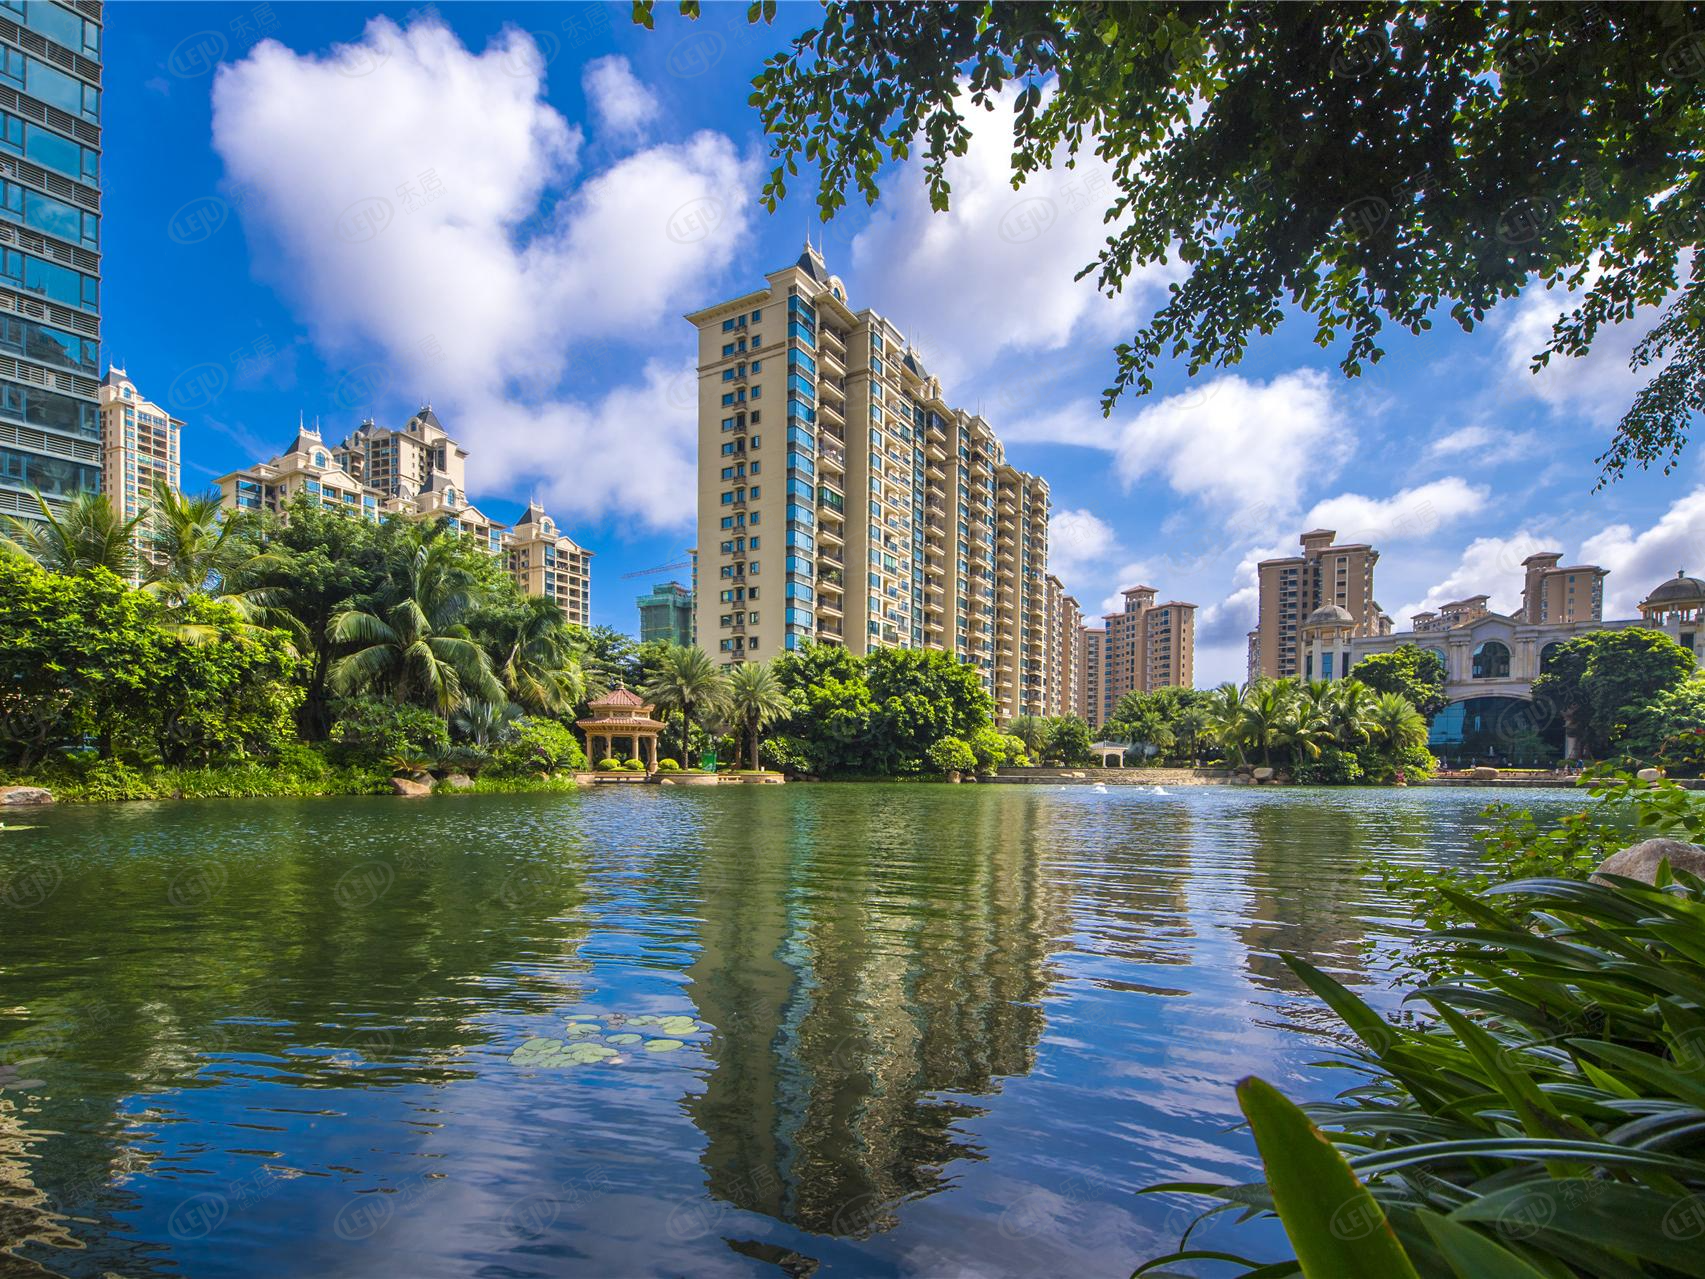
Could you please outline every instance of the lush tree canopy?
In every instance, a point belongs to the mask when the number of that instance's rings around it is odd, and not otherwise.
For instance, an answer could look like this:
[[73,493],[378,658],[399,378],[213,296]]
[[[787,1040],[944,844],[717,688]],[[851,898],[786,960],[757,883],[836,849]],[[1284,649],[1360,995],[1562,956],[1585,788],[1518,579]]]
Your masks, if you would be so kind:
[[1591,632],[1562,644],[1549,658],[1546,671],[1533,684],[1534,699],[1549,703],[1560,712],[1581,753],[1589,758],[1601,758],[1622,736],[1639,706],[1682,684],[1697,671],[1694,655],[1660,631],[1634,627]]
[[[773,211],[804,164],[816,167],[816,203],[826,220],[855,192],[874,203],[884,164],[918,154],[933,207],[950,205],[949,159],[967,150],[972,109],[1011,115],[1014,186],[1057,161],[1093,154],[1109,164],[1114,185],[1104,249],[1082,272],[1115,295],[1141,267],[1178,260],[1187,273],[1130,341],[1119,344],[1106,409],[1130,386],[1146,392],[1161,361],[1182,356],[1191,374],[1239,362],[1252,336],[1273,332],[1291,308],[1304,313],[1350,377],[1381,358],[1385,325],[1420,334],[1442,309],[1464,330],[1536,281],[1575,290],[1533,366],[1585,353],[1608,325],[1643,307],[1664,309],[1630,363],[1651,373],[1600,459],[1608,478],[1632,464],[1671,466],[1705,400],[1705,258],[1697,254],[1705,211],[1705,77],[1699,74],[1705,7],[1697,3],[1431,4],[1416,0],[1375,3],[976,3],[825,0],[819,20],[766,62],[753,93],[776,160],[763,197]],[[642,0],[635,16],[650,26],[652,5]],[[760,4],[752,19],[771,19],[777,7]]]
[[1450,700],[1445,692],[1446,670],[1444,660],[1437,652],[1412,644],[1405,644],[1390,652],[1370,654],[1357,661],[1352,669],[1352,678],[1379,693],[1402,695],[1420,714],[1429,719],[1444,709]]

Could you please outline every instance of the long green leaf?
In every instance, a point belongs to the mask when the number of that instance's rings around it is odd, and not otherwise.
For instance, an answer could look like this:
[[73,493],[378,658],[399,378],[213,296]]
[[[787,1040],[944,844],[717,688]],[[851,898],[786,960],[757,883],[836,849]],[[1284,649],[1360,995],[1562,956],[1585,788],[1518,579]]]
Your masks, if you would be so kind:
[[1420,1279],[1376,1201],[1351,1170],[1346,1160],[1296,1106],[1265,1081],[1251,1077],[1238,1084],[1239,1103],[1254,1135],[1277,1211],[1307,1279],[1338,1279],[1345,1276],[1381,1276],[1387,1279]]
[[1415,1213],[1459,1279],[1548,1279],[1545,1275],[1509,1250],[1452,1219],[1421,1209]]

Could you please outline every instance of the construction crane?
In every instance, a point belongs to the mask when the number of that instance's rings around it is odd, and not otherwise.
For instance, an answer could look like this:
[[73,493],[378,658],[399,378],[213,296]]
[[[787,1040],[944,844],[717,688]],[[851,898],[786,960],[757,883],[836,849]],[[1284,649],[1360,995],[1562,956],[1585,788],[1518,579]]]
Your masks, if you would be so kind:
[[694,562],[691,558],[653,567],[647,569],[621,574],[622,580],[652,577],[656,577],[675,571],[691,568]]

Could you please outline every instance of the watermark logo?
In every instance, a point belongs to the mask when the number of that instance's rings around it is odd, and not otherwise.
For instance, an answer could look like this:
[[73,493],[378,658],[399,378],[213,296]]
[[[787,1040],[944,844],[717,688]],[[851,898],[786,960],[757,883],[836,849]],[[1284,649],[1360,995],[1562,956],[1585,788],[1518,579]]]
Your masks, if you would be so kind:
[[59,866],[52,862],[22,868],[0,883],[0,906],[16,910],[32,909],[46,902],[61,884],[63,876]]
[[1549,209],[1539,203],[1529,200],[1523,200],[1502,211],[1497,219],[1496,232],[1499,239],[1508,245],[1521,245],[1530,244],[1538,240],[1552,221]]
[[852,1197],[837,1208],[831,1220],[831,1233],[842,1237],[864,1238],[879,1232],[889,1224],[892,1216],[885,1208],[881,1199],[876,1194],[866,1193]]
[[212,901],[228,882],[228,873],[221,863],[211,862],[182,872],[174,878],[168,889],[167,898],[172,905],[182,908],[190,908],[204,905]]
[[542,76],[547,67],[559,57],[562,51],[562,42],[554,33],[542,30],[526,33],[530,38],[519,36],[514,37],[500,62],[505,73],[516,78],[536,78]]
[[337,66],[339,72],[349,78],[359,78],[373,73],[389,61],[392,52],[388,46],[375,47],[364,44],[345,48]]
[[558,1198],[545,1194],[534,1194],[522,1199],[511,1205],[502,1217],[502,1227],[507,1234],[518,1239],[535,1239],[545,1233],[557,1220],[563,1206]]
[[1705,1235],[1705,1195],[1696,1194],[1672,1204],[1665,1214],[1661,1228],[1666,1238],[1677,1241],[1694,1241]]
[[725,49],[725,42],[719,33],[709,30],[699,30],[691,33],[675,44],[667,56],[666,65],[671,73],[681,78],[692,78],[706,73],[720,60]]
[[335,400],[343,407],[351,410],[372,405],[390,386],[391,374],[389,366],[379,361],[372,361],[358,366],[346,372],[340,380],[334,393]]
[[1335,75],[1348,78],[1361,78],[1376,69],[1389,53],[1389,42],[1383,27],[1358,33],[1345,45],[1335,50],[1332,59],[1332,68]]
[[211,1192],[204,1192],[190,1197],[177,1205],[168,1218],[168,1232],[173,1238],[183,1241],[205,1238],[221,1225],[229,1211],[225,1196]]
[[716,1232],[727,1213],[726,1207],[719,1203],[709,1203],[699,1200],[684,1200],[677,1203],[670,1212],[665,1225],[666,1234],[674,1241],[683,1242],[704,1238]]
[[1705,76],[1705,33],[1691,32],[1677,39],[1664,54],[1664,67],[1670,76],[1677,79],[1691,79]]
[[1543,1194],[1535,1192],[1519,1196],[1503,1209],[1498,1218],[1497,1229],[1504,1236],[1515,1241],[1530,1239],[1539,1233],[1549,1225],[1555,1214],[1555,1205],[1552,1199]]
[[228,373],[222,364],[205,362],[183,369],[168,389],[167,402],[177,411],[192,411],[204,408],[219,396],[228,385]]
[[1371,239],[1385,226],[1390,214],[1390,206],[1383,198],[1373,195],[1365,195],[1347,204],[1340,215],[1347,232],[1355,239],[1364,241]]
[[359,908],[374,904],[384,895],[394,881],[394,870],[387,862],[373,861],[354,867],[340,877],[334,889],[334,898],[344,908]]
[[174,47],[167,59],[167,67],[171,74],[179,78],[192,79],[209,74],[228,51],[229,45],[224,35],[211,29],[188,35]]
[[724,221],[724,210],[720,201],[714,197],[704,196],[690,201],[676,209],[669,218],[666,229],[669,238],[677,243],[688,244],[703,241]]
[[370,241],[385,231],[394,219],[394,207],[388,199],[380,196],[370,196],[352,203],[339,216],[336,223],[336,233],[340,239],[352,244]]
[[168,237],[178,244],[188,245],[207,241],[222,228],[229,216],[229,207],[224,200],[214,196],[202,196],[188,202],[179,208],[167,222]]
[[1059,208],[1051,198],[1043,196],[1031,196],[1019,201],[1005,212],[999,221],[997,230],[1000,237],[1008,243],[1021,244],[1036,240],[1059,220]]
[[1379,1228],[1383,1221],[1383,1215],[1375,1204],[1361,1196],[1341,1204],[1331,1216],[1329,1228],[1335,1238],[1346,1241],[1351,1241],[1366,1238]]
[[357,1241],[371,1238],[388,1223],[393,1214],[392,1195],[374,1193],[359,1196],[345,1204],[336,1215],[333,1225],[335,1235],[347,1241]]

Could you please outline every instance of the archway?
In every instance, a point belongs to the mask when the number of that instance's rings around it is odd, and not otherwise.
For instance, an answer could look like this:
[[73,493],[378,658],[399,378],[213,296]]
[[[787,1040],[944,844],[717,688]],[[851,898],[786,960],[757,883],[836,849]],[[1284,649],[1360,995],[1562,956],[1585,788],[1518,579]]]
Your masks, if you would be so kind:
[[1472,665],[1472,679],[1508,678],[1510,672],[1511,655],[1509,648],[1500,641],[1488,640],[1479,645],[1474,651]]
[[1565,737],[1562,718],[1549,703],[1504,696],[1488,696],[1456,700],[1433,718],[1429,734],[1429,749],[1448,765],[1460,768],[1483,762],[1508,767],[1546,767],[1561,761]]

